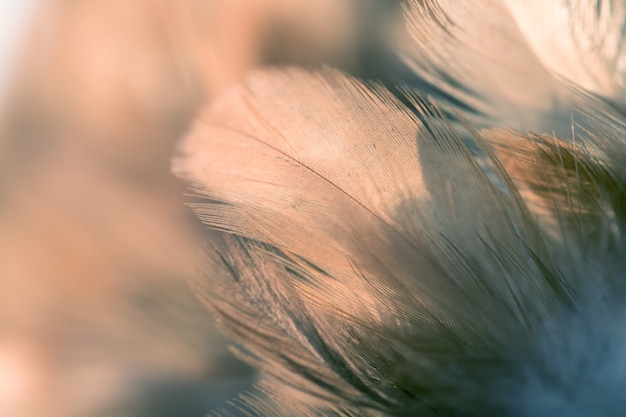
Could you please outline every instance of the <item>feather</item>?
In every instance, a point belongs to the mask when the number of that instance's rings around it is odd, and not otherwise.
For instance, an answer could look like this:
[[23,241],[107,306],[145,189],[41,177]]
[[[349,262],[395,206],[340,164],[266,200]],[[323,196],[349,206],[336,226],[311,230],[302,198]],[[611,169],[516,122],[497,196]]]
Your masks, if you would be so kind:
[[626,4],[619,0],[600,1],[596,0],[565,0],[548,3],[536,0],[523,2],[506,0],[507,5],[517,25],[535,54],[546,68],[587,90],[596,94],[623,102],[626,77]]
[[[292,414],[283,397],[292,400],[296,415],[363,416],[617,416],[626,405],[620,388],[626,377],[624,339],[626,250],[624,246],[626,158],[626,122],[620,106],[621,7],[613,2],[562,2],[547,9],[567,16],[551,29],[548,16],[540,21],[538,33],[558,33],[565,37],[547,45],[565,45],[563,66],[543,49],[529,23],[539,4],[531,1],[528,10],[509,0],[473,0],[466,2],[411,0],[405,10],[410,39],[403,47],[404,60],[426,84],[387,87],[361,81],[334,70],[275,69],[258,72],[208,108],[181,146],[172,169],[193,186],[201,200],[192,206],[200,218],[215,233],[206,253],[205,274],[194,283],[195,289],[239,346],[237,353],[271,377],[264,389],[269,397],[246,396],[235,406],[263,416]],[[579,59],[590,42],[598,63],[567,68]]]
[[[423,78],[436,85],[470,110],[463,115],[472,121],[474,125],[484,127],[504,127],[542,131],[545,116],[555,125],[554,113],[559,114],[567,109],[569,94],[558,84],[529,47],[522,33],[517,26],[504,0],[473,0],[459,3],[451,0],[413,0],[408,3],[405,11],[410,39],[403,48],[405,59],[412,69]],[[569,122],[565,119],[565,130]]]
[[401,49],[408,65],[421,77],[445,93],[436,98],[455,104],[455,109],[450,113],[460,112],[477,127],[492,128],[511,128],[526,131],[557,133],[563,139],[570,133],[572,115],[585,114],[585,101],[566,84],[572,84],[602,97],[623,111],[624,61],[624,36],[626,25],[626,9],[621,1],[555,1],[546,6],[545,2],[535,1],[524,2],[509,0],[473,0],[459,3],[451,0],[410,0],[405,8],[409,39]]
[[[436,105],[410,96],[418,115],[381,86],[363,83],[331,69],[316,73],[292,69],[255,73],[245,86],[234,90],[205,113],[185,141],[173,166],[176,173],[191,182],[204,201],[195,205],[196,214],[217,233],[207,252],[206,276],[195,284],[199,294],[243,348],[241,355],[280,382],[304,394],[298,413],[380,416],[434,416],[559,415],[593,406],[597,397],[612,395],[605,415],[622,401],[610,381],[624,377],[623,370],[609,368],[606,355],[620,364],[623,334],[614,332],[623,314],[624,283],[619,279],[625,258],[620,222],[604,214],[616,208],[607,179],[616,175],[606,160],[557,139],[498,131],[478,132],[465,122],[448,120]],[[572,209],[583,203],[615,237],[609,249],[590,253],[582,221],[563,222],[546,232],[541,216],[561,219],[564,204]],[[495,182],[471,154],[463,138],[470,137],[487,157]],[[569,404],[574,376],[581,389],[594,391],[578,399],[580,407]],[[583,186],[592,188],[561,203],[567,192]],[[252,401],[259,415],[269,415],[268,408]],[[518,166],[511,166],[519,155],[531,155]],[[586,368],[585,362],[598,365],[602,371]],[[604,328],[593,326],[597,319],[607,323]],[[580,171],[573,169],[570,160],[579,161]],[[521,193],[524,188],[542,192]]]

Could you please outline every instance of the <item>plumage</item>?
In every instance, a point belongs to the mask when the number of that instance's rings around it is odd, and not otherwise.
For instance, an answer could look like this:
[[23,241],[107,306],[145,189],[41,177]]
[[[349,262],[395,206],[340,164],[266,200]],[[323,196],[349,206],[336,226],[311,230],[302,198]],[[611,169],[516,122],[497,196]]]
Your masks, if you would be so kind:
[[[193,286],[240,347],[240,354],[273,378],[270,397],[280,396],[281,385],[302,394],[294,400],[297,415],[385,416],[618,416],[626,405],[621,388],[626,380],[624,246],[625,119],[598,81],[598,90],[583,91],[573,83],[590,88],[574,75],[571,80],[534,54],[513,16],[529,17],[505,1],[438,2],[413,0],[406,10],[412,41],[404,55],[419,76],[457,101],[421,97],[420,86],[407,87],[402,98],[375,83],[366,83],[334,70],[273,69],[252,74],[246,84],[227,93],[202,115],[180,148],[172,169],[191,184],[202,199],[192,207],[215,235],[208,245],[204,273]],[[289,411],[250,396],[241,403],[261,415],[287,415]],[[571,16],[581,16],[593,3],[566,3]],[[599,67],[596,79],[618,76]],[[600,21],[608,14],[597,1]]]
[[537,0],[523,2],[512,0],[506,0],[507,6],[529,46],[545,67],[551,71],[574,82],[581,87],[597,94],[614,99],[623,103],[626,71],[626,4],[619,0],[562,0],[548,3]]
[[572,114],[581,113],[586,105],[577,94],[568,87],[569,82],[623,108],[623,90],[626,67],[624,60],[626,21],[626,8],[622,1],[583,0],[559,0],[554,2],[506,0],[472,0],[459,3],[451,0],[409,0],[406,6],[407,40],[400,48],[405,61],[423,79],[435,85],[454,99],[455,111],[460,112],[477,127],[515,128],[524,131],[555,133],[564,138],[570,133]]

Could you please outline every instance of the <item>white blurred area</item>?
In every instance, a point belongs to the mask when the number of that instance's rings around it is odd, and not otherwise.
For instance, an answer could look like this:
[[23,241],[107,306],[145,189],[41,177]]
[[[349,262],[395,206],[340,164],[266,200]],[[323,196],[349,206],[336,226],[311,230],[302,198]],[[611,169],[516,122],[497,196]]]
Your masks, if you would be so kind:
[[358,65],[358,50],[380,3],[376,0],[4,0],[0,1],[0,267],[0,417],[201,417],[251,386],[256,374],[229,354],[226,340],[215,330],[214,323],[186,285],[197,273],[206,232],[185,205],[187,189],[169,173],[169,161],[177,140],[188,129],[199,109],[228,87],[243,80],[249,71],[263,64],[330,64],[349,68]]
[[9,82],[16,59],[16,56],[20,49],[20,44],[29,25],[37,0],[3,0],[0,4],[0,95],[4,95],[6,86]]

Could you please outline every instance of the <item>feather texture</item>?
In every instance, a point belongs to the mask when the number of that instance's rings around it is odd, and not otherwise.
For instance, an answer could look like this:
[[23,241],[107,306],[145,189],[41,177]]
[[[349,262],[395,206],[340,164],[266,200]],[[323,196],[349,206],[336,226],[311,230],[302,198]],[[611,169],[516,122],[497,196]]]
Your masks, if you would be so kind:
[[[410,40],[403,49],[406,61],[417,74],[440,88],[470,110],[464,112],[464,116],[480,127],[504,127],[542,131],[546,117],[555,126],[555,117],[568,109],[570,97],[568,92],[559,85],[530,48],[503,0],[473,0],[459,3],[452,0],[411,0],[405,10]],[[568,129],[568,119],[564,120],[564,129]]]
[[[482,136],[468,126],[446,121],[431,104],[415,102],[424,111],[418,118],[379,86],[368,86],[330,69],[318,74],[295,70],[258,73],[206,113],[184,143],[175,171],[192,182],[208,200],[194,208],[209,227],[226,233],[215,238],[208,256],[208,279],[197,289],[246,349],[248,359],[281,381],[350,413],[381,415],[497,415],[513,406],[524,408],[513,392],[529,389],[528,374],[541,378],[550,357],[559,355],[560,340],[550,340],[555,330],[567,334],[578,311],[591,314],[621,313],[622,283],[616,280],[623,253],[620,233],[609,252],[587,256],[584,238],[569,241],[567,247],[551,244],[577,230],[579,223],[563,224],[559,238],[543,234],[513,180],[527,178],[506,167],[521,146],[531,147],[531,154],[541,154],[542,146],[552,146],[551,153],[570,149],[556,141],[517,137],[511,142],[524,144],[510,150],[504,145],[493,152],[486,139],[502,146],[512,134],[493,132]],[[469,153],[459,134],[464,129],[492,156],[492,166],[507,189],[497,188]],[[575,188],[570,181],[551,175],[563,191]],[[569,172],[560,159],[548,161],[554,171]],[[598,257],[605,261],[606,274],[596,272]],[[608,229],[621,226],[602,217]],[[532,173],[533,161],[518,169]],[[602,183],[595,186],[601,199]],[[544,186],[528,180],[529,187]]]
[[620,0],[561,0],[548,3],[536,0],[523,2],[511,0],[505,1],[517,25],[535,54],[546,68],[570,80],[588,91],[623,102],[626,72],[626,4]]
[[457,112],[461,111],[476,127],[497,128],[510,128],[539,132],[554,132],[564,138],[569,134],[572,114],[584,113],[586,105],[579,94],[574,93],[560,80],[564,80],[615,103],[618,108],[623,108],[624,62],[624,45],[626,22],[626,9],[622,1],[580,1],[558,0],[547,6],[542,1],[488,0],[473,0],[459,3],[451,0],[410,0],[406,8],[409,41],[401,48],[405,60],[416,73],[452,98]]
[[[215,235],[208,248],[204,276],[195,283],[196,290],[240,346],[239,354],[274,378],[270,395],[280,395],[283,386],[301,393],[295,405],[297,415],[382,416],[618,416],[626,405],[620,388],[626,379],[623,321],[625,316],[624,182],[626,165],[623,116],[613,105],[595,95],[607,94],[603,76],[615,80],[618,73],[593,68],[597,83],[586,84],[575,74],[560,72],[527,42],[519,11],[508,2],[493,0],[463,2],[412,0],[406,11],[413,40],[404,55],[418,75],[464,106],[420,98],[419,86],[398,97],[376,83],[366,84],[338,71],[270,70],[254,73],[245,86],[234,89],[206,111],[181,145],[173,170],[192,184],[202,199],[193,209]],[[288,415],[288,409],[248,396],[240,404],[260,415]],[[573,16],[589,5],[568,3]],[[584,91],[571,82],[579,82],[592,91]],[[538,132],[524,133],[502,127]]]

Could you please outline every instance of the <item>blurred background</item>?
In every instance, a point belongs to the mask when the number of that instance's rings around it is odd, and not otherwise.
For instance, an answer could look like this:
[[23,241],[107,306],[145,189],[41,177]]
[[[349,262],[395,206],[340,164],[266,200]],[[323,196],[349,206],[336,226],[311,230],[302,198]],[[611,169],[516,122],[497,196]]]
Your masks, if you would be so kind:
[[385,0],[2,0],[0,7],[0,417],[80,417],[103,416],[200,417],[221,406],[242,391],[249,390],[256,379],[255,372],[233,357],[209,316],[186,285],[197,272],[205,232],[186,206],[186,188],[169,173],[169,160],[178,139],[185,133],[198,111],[256,67],[267,65],[333,65],[364,78],[384,80],[405,71],[387,44],[399,25],[399,1]]

